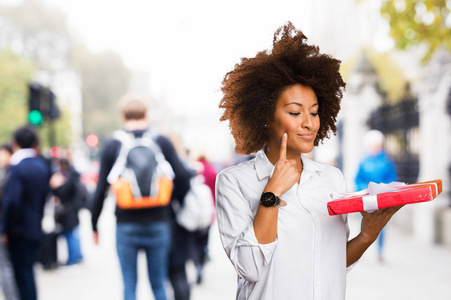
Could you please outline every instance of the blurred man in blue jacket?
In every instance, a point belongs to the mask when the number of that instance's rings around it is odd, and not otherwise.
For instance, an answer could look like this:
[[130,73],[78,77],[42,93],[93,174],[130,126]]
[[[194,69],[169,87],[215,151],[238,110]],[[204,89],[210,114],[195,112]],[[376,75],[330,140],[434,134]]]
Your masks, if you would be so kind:
[[12,142],[13,154],[11,158],[1,208],[0,234],[2,234],[2,241],[7,244],[19,291],[22,300],[32,300],[37,299],[37,294],[33,269],[33,265],[37,261],[40,243],[42,238],[41,222],[43,215],[45,201],[49,191],[50,168],[47,162],[39,156],[36,150],[39,145],[37,135],[33,127],[25,126],[15,130]]
[[[383,149],[384,141],[384,136],[379,130],[369,130],[364,137],[364,145],[367,152],[366,156],[360,163],[358,171],[355,180],[356,187],[357,191],[363,190],[367,188],[370,181],[377,183],[389,183],[397,180],[397,175],[395,165],[393,161]],[[383,261],[383,255],[384,229],[380,233],[378,239],[378,252],[379,260]]]

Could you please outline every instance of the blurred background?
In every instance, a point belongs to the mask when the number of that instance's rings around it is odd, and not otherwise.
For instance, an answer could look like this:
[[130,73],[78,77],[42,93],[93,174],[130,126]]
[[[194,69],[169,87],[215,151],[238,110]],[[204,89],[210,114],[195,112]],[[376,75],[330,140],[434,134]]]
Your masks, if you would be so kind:
[[[399,181],[410,183],[436,179],[443,180],[443,193],[432,202],[407,206],[395,215],[388,228],[384,263],[379,262],[370,250],[348,276],[348,299],[374,299],[451,299],[451,204],[450,200],[451,146],[451,0],[332,0],[226,1],[64,0],[0,0],[0,143],[7,142],[15,128],[28,122],[38,126],[44,156],[58,158],[63,149],[70,149],[75,167],[83,174],[84,182],[92,189],[95,185],[99,154],[106,139],[121,126],[117,102],[126,91],[146,95],[150,104],[149,124],[170,137],[181,148],[196,154],[203,153],[220,170],[243,159],[234,152],[234,142],[227,125],[219,122],[221,112],[218,107],[221,96],[220,88],[223,77],[243,57],[254,56],[258,51],[270,48],[274,31],[289,20],[304,32],[312,44],[342,61],[342,74],[347,84],[338,121],[338,133],[311,153],[315,160],[333,164],[341,169],[347,181],[349,191],[355,191],[354,179],[360,162],[364,155],[363,135],[370,129],[377,129],[385,135],[385,150],[393,158]],[[120,274],[116,260],[113,235],[99,248],[91,242],[88,211],[81,213],[81,233],[86,262],[72,270],[39,271],[38,283],[41,299],[121,299]],[[193,299],[233,299],[236,287],[235,273],[221,248],[216,229],[212,227],[211,255],[206,282],[194,288]],[[102,214],[102,226],[114,227],[114,215]],[[350,215],[351,231],[359,231],[358,215]],[[144,282],[140,289],[143,299],[152,298]]]

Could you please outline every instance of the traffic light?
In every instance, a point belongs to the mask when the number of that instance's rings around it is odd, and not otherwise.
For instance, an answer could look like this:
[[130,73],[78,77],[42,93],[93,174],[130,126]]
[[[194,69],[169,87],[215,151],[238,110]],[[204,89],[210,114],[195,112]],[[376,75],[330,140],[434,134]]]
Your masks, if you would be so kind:
[[54,93],[49,89],[48,92],[48,103],[49,101],[48,108],[48,115],[51,120],[58,119],[60,116],[60,111],[57,105],[56,101],[56,97]]
[[29,110],[30,112],[34,110],[39,111],[40,111],[41,95],[41,85],[37,83],[30,83],[29,86],[29,99],[28,97]]
[[[43,124],[44,117],[47,117],[51,120],[58,119],[60,116],[60,111],[57,105],[55,95],[49,88],[45,87],[38,83],[31,83],[28,85],[29,89],[28,105],[29,107],[29,121],[33,124],[39,126]],[[37,115],[39,111],[41,118]]]
[[38,110],[31,110],[28,115],[28,120],[30,124],[37,126],[41,126],[43,122],[43,118],[42,113]]

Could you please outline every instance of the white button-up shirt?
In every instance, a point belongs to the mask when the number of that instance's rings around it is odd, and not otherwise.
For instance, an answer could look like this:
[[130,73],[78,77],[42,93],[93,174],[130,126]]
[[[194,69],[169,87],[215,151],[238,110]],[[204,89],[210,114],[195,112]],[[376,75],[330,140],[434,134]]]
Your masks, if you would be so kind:
[[260,150],[254,159],[226,169],[218,175],[216,185],[217,213],[218,225],[223,246],[238,275],[238,284],[237,299],[276,300],[303,299],[328,300],[345,299],[346,273],[346,245],[349,234],[346,216],[328,216],[327,202],[331,200],[330,194],[336,192],[345,192],[345,184],[344,177],[338,169],[332,166],[316,162],[301,154],[303,169],[299,185],[298,183],[280,197],[287,202],[287,206],[279,207],[277,233],[277,241],[267,244],[259,244],[254,234],[253,221],[260,202],[260,198],[274,167],[265,155],[264,151]]

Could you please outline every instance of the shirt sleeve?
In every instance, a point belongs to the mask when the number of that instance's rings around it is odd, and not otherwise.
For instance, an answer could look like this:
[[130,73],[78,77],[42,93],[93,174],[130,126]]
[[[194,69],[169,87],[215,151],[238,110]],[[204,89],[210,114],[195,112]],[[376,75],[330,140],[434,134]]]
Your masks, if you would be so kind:
[[270,262],[277,245],[277,241],[267,244],[259,244],[255,236],[253,225],[254,214],[243,194],[238,180],[228,173],[221,173],[217,176],[216,185],[217,213],[218,224],[221,240],[224,248],[228,256],[235,268],[239,276],[250,282],[256,282],[261,272]]
[[100,216],[107,193],[109,188],[109,184],[107,178],[115,162],[119,149],[121,145],[120,141],[116,140],[111,140],[106,143],[103,151],[101,155],[100,163],[100,167],[97,186],[93,196],[91,212],[91,219],[93,231],[97,231],[97,223]]

